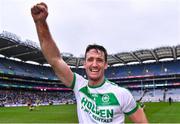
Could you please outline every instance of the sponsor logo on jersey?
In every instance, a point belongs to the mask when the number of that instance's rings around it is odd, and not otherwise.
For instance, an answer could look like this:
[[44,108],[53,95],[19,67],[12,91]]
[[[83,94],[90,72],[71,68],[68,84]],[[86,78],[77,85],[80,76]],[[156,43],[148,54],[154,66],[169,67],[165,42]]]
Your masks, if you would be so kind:
[[119,103],[116,97],[113,93],[108,93],[100,94],[90,93],[87,86],[86,86],[82,88],[81,87],[80,92],[84,94],[84,96],[81,100],[81,109],[82,109],[90,115],[92,119],[99,122],[108,123],[113,121],[114,111],[112,106],[119,106]]

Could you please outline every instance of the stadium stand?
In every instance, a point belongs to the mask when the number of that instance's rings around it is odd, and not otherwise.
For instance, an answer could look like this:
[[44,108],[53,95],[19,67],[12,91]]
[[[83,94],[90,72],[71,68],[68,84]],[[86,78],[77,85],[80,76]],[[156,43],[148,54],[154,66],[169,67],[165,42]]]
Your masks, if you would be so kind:
[[[35,104],[36,99],[39,99],[43,105],[46,105],[53,101],[54,104],[75,103],[75,99],[71,89],[64,86],[54,73],[51,67],[43,65],[48,63],[44,58],[38,45],[30,41],[31,40],[22,41],[21,38],[14,34],[9,32],[3,31],[0,35],[0,53],[3,57],[0,57],[0,100],[1,106],[26,105],[29,99],[33,100],[33,104]],[[177,58],[180,57],[180,45],[177,46],[169,47],[162,47],[149,50],[140,50],[132,52],[124,52],[111,55],[108,55],[108,62],[109,66],[105,73],[106,77],[111,81],[115,82],[119,85],[127,88],[131,91],[134,96],[136,100],[141,100],[145,102],[156,101],[154,102],[165,101],[170,97],[175,101],[180,101],[180,67],[180,60]],[[78,73],[86,77],[85,71],[82,67],[84,59],[83,57],[75,57],[71,54],[65,52],[63,55],[64,60],[70,65],[73,71]],[[163,61],[159,61],[165,58],[170,58],[173,60]],[[40,64],[31,64],[26,62],[31,61],[35,62]],[[149,63],[145,62],[148,60],[154,60],[154,62]],[[15,60],[10,58],[16,58],[20,60],[20,61]],[[131,63],[136,62],[136,65]]]
[[1,106],[5,106],[9,107],[10,106],[26,106],[28,103],[28,101],[32,101],[31,102],[34,106],[36,105],[36,101],[39,100],[41,105],[48,105],[53,103],[54,104],[67,104],[71,103],[71,104],[75,102],[75,99],[73,95],[73,92],[54,92],[36,91],[18,90],[0,90]]

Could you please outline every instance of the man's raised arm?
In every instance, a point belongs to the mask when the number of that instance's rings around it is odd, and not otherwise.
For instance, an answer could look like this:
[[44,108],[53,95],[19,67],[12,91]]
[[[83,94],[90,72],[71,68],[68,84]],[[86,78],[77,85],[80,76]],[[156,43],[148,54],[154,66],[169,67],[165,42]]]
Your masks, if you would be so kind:
[[69,67],[64,61],[61,56],[60,52],[56,44],[53,39],[49,30],[48,25],[46,21],[47,15],[48,17],[48,8],[46,4],[44,3],[40,3],[35,5],[31,8],[31,14],[33,18],[36,28],[42,51],[42,52],[44,56],[48,62],[52,67],[59,79],[67,86],[70,87],[73,80],[73,73]]

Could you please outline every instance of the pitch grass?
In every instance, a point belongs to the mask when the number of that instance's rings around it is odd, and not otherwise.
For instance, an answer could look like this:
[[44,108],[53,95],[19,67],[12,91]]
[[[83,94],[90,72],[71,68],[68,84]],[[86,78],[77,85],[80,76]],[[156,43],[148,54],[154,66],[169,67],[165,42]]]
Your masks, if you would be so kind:
[[[28,107],[13,107],[7,108],[1,107],[0,110],[0,123],[78,123],[78,121],[76,111],[76,105],[58,105],[56,106],[41,106],[38,108],[39,110],[36,109],[32,111],[29,111]],[[173,103],[171,106],[167,103],[162,102],[160,103],[146,103],[145,106],[145,112],[147,116],[150,123],[180,123],[180,103]],[[129,118],[126,118],[126,122],[132,122],[127,119]]]
[[[145,103],[145,112],[149,122],[152,123],[180,123],[180,102],[178,103],[172,103],[172,105],[168,105],[170,104],[167,102],[153,103],[154,102],[150,103]],[[127,119],[129,118],[126,118],[126,122],[132,122]]]

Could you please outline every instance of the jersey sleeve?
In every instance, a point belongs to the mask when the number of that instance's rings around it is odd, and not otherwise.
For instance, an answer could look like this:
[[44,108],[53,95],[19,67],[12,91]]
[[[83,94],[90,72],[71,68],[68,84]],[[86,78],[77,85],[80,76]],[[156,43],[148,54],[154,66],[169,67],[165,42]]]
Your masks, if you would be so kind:
[[135,113],[138,108],[138,104],[137,106],[136,102],[133,97],[131,93],[129,93],[131,92],[126,89],[125,90],[124,88],[123,93],[121,97],[121,104],[122,110],[126,115],[130,115],[134,113],[134,111]]
[[85,79],[80,75],[76,73],[74,73],[73,78],[73,82],[71,83],[71,87],[70,88],[75,92],[78,90],[87,83],[87,80]]

